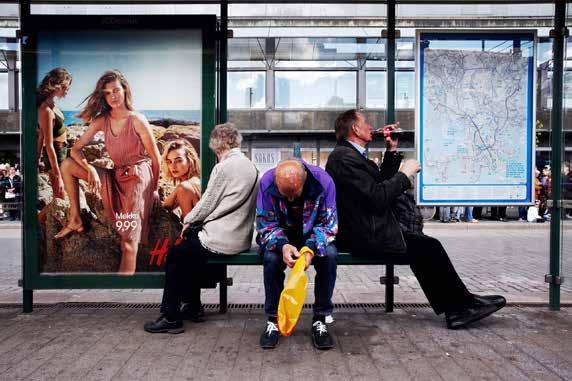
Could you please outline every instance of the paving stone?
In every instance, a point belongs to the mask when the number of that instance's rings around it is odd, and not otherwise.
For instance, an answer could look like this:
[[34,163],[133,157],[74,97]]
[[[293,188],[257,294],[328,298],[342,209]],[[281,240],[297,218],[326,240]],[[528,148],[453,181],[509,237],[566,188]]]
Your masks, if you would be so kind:
[[9,327],[16,328],[13,335],[2,342],[0,380],[40,379],[125,380],[205,380],[309,379],[340,380],[405,380],[424,379],[463,380],[468,379],[535,380],[570,379],[572,372],[572,360],[562,345],[572,331],[571,311],[568,307],[557,313],[548,312],[542,307],[528,308],[508,307],[468,329],[452,331],[446,329],[442,317],[434,315],[429,308],[414,308],[398,309],[392,314],[348,309],[336,314],[336,320],[330,327],[337,344],[333,350],[321,352],[312,347],[310,338],[311,312],[305,310],[293,336],[282,339],[276,350],[263,350],[258,347],[258,338],[266,322],[261,309],[231,311],[225,315],[207,313],[207,322],[199,324],[186,323],[186,331],[180,335],[152,335],[143,331],[142,323],[156,316],[156,311],[131,308],[91,308],[86,313],[60,305],[46,313],[40,308],[32,320],[14,310],[1,314],[0,335]]
[[[142,330],[143,323],[158,317],[158,310],[127,308],[70,308],[68,304],[36,309],[33,314],[21,314],[20,309],[0,305],[0,380],[164,380],[259,380],[303,379],[344,380],[362,379],[389,380],[429,379],[554,380],[572,379],[572,354],[567,349],[572,341],[572,308],[564,307],[560,312],[538,307],[508,307],[466,330],[447,331],[443,316],[436,316],[430,308],[398,308],[390,315],[379,309],[345,309],[334,312],[335,322],[330,327],[337,344],[333,350],[322,352],[313,348],[310,338],[311,311],[305,310],[294,335],[280,340],[278,348],[270,351],[259,349],[258,339],[264,327],[265,317],[261,309],[230,310],[226,315],[207,313],[207,322],[200,324],[186,323],[186,331],[180,335],[150,335]],[[505,293],[510,302],[546,302],[548,298],[547,286],[542,279],[548,268],[548,231],[526,224],[499,230],[497,226],[451,228],[432,224],[426,231],[442,241],[458,271],[470,290],[483,293],[498,292]],[[336,303],[382,303],[384,298],[379,279],[385,269],[380,266],[340,266],[334,297]],[[43,290],[35,293],[35,302],[107,302],[160,303],[161,290]],[[0,230],[0,302],[21,303],[21,290],[15,284],[21,273],[19,233],[15,230]],[[232,267],[228,269],[236,284],[229,289],[229,302],[234,303],[263,303],[264,293],[261,267]],[[418,283],[408,267],[399,266],[395,269],[401,283],[396,287],[396,302],[427,303]],[[218,303],[218,289],[203,290],[203,303]],[[572,284],[563,283],[562,301],[572,303]],[[309,269],[310,286],[307,302],[313,302],[314,271]],[[564,273],[570,273],[572,255],[564,258]],[[565,239],[565,253],[572,253],[571,239]]]

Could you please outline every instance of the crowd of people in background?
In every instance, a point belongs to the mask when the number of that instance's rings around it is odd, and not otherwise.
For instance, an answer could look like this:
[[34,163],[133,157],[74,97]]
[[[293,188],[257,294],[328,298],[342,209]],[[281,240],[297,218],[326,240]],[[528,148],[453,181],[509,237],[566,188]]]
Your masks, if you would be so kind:
[[20,172],[17,166],[13,166],[9,164],[0,164],[0,220],[16,221],[20,219],[21,211],[21,201],[22,195],[21,191],[22,187],[22,180]]
[[[541,170],[535,169],[535,204],[530,206],[518,206],[518,221],[523,222],[529,222],[542,223],[551,220],[551,208],[548,202],[552,197],[552,174],[550,165],[545,165]],[[443,223],[465,222],[472,223],[478,223],[480,219],[483,219],[488,210],[481,207],[444,206],[439,208],[439,220]],[[562,165],[562,200],[572,200],[572,173],[569,162],[564,161]],[[507,220],[507,206],[492,206],[487,219],[503,222]],[[565,206],[562,212],[562,219],[572,219],[572,208]]]
[[[545,165],[541,170],[535,169],[535,206],[518,206],[518,221],[542,223],[551,220],[551,208],[547,205],[552,196],[552,174],[550,165]],[[7,204],[21,203],[22,176],[17,165],[6,164],[0,164],[0,220],[16,221],[21,218],[21,207],[8,207]],[[439,221],[443,223],[453,223],[458,222],[477,223],[482,219],[487,219],[503,222],[507,220],[507,206],[497,206],[491,207],[489,216],[486,208],[469,206],[444,206],[439,208]],[[569,161],[564,161],[562,165],[562,200],[572,200],[572,173]],[[562,219],[572,219],[572,208],[563,207]]]

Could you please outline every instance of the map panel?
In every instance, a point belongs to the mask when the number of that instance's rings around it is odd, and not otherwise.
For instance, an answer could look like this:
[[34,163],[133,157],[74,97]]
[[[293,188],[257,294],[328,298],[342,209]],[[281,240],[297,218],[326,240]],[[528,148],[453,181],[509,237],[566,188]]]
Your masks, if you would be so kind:
[[[533,123],[532,93],[533,83],[533,35],[504,36],[499,34],[478,39],[473,33],[465,43],[467,34],[448,34],[449,38],[444,38],[435,33],[429,35],[440,36],[434,41],[428,36],[420,34],[420,80],[419,86],[420,116],[418,122],[419,150],[418,154],[422,167],[418,191],[418,201],[423,204],[523,204],[531,201],[531,175]],[[506,48],[494,49],[498,45],[503,43]]]

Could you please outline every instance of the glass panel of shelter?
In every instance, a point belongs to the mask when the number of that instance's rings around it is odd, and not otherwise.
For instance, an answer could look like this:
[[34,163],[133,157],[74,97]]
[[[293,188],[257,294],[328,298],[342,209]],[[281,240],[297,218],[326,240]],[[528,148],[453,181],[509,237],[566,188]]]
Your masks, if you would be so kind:
[[[502,30],[524,29],[537,31],[538,40],[537,71],[537,100],[536,117],[537,135],[536,160],[538,167],[550,159],[550,145],[549,140],[551,101],[551,76],[552,40],[548,37],[554,21],[554,4],[548,4],[461,4],[398,4],[396,25],[401,37],[397,40],[396,65],[396,117],[404,130],[414,130],[414,101],[411,108],[403,95],[410,91],[413,83],[413,93],[415,93],[415,79],[407,78],[415,72],[415,43],[416,29],[449,30],[488,28]],[[548,301],[548,289],[542,279],[548,267],[548,252],[550,239],[548,223],[536,226],[536,222],[529,224],[525,222],[527,208],[508,207],[504,216],[501,209],[483,208],[480,218],[474,212],[474,217],[480,219],[479,229],[438,229],[436,224],[427,225],[426,232],[443,242],[462,278],[468,277],[478,281],[470,286],[473,292],[497,292],[508,280],[515,288],[510,291],[509,299],[535,296]],[[499,232],[496,224],[486,221],[494,218],[512,221],[516,224],[522,224],[517,234]],[[471,257],[489,265],[485,274],[467,260]],[[519,212],[524,214],[523,222],[518,222]],[[414,156],[414,144],[412,141],[411,152],[405,152]],[[486,283],[478,283],[486,277]]]
[[[267,56],[266,38],[246,39],[236,38],[229,40],[229,86],[228,90],[229,118],[244,131],[246,152],[266,147],[280,152],[280,157],[291,155],[296,138],[302,142],[302,157],[323,166],[334,144],[333,134],[324,132],[318,136],[294,135],[290,138],[271,138],[272,133],[298,122],[303,129],[332,130],[334,115],[344,107],[359,107],[364,109],[369,119],[377,126],[384,122],[387,98],[385,84],[386,80],[385,39],[368,37],[365,45],[372,45],[363,51],[355,51],[355,57],[338,55],[338,45],[360,44],[357,37],[347,38],[324,38],[320,41],[311,41],[307,38],[290,38],[290,56]],[[547,34],[553,23],[554,8],[553,4],[423,4],[402,4],[397,8],[397,27],[401,35],[397,42],[396,83],[395,99],[396,117],[403,129],[414,131],[414,66],[414,25],[419,28],[479,28],[479,19],[496,19],[495,28],[502,29],[522,28],[538,30],[536,131],[537,135],[536,165],[540,170],[551,163],[550,130],[552,71],[551,63],[552,41]],[[326,110],[323,99],[309,104],[290,102],[282,103],[277,86],[282,73],[289,73],[289,69],[307,76],[318,71],[336,69],[325,73],[355,74],[356,89],[360,84],[358,71],[365,60],[365,98],[362,104],[357,89],[350,101],[343,101]],[[314,17],[343,16],[368,17],[372,15],[386,17],[385,5],[316,5],[305,7],[294,5],[274,6],[230,4],[230,16],[257,16],[270,18],[280,16]],[[564,79],[564,161],[572,160],[572,125],[569,111],[572,107],[572,41],[569,37]],[[186,5],[119,6],[105,6],[104,13],[188,13],[197,6]],[[101,6],[71,5],[36,5],[32,9],[33,14],[59,7],[57,13],[77,13],[78,6],[85,13],[102,13]],[[563,253],[572,253],[569,226],[563,220]],[[401,142],[407,158],[415,155],[413,133],[410,140]],[[384,145],[373,143],[369,150],[370,158],[380,160]],[[321,44],[325,51],[317,55],[308,53],[307,46]],[[563,268],[567,271],[572,266],[565,263],[572,255],[564,256]],[[535,253],[541,249],[536,243],[529,253]],[[212,8],[219,15],[218,6],[203,5]],[[190,13],[214,13],[198,10]],[[258,137],[264,134],[269,135],[264,140]],[[328,47],[337,53],[327,52]],[[567,17],[572,17],[569,7]],[[356,57],[360,52],[366,57]],[[298,98],[291,95],[288,100]]]
[[[292,134],[292,141],[281,139],[287,146],[287,150],[293,150],[293,141],[297,139],[303,144],[312,144],[312,154],[306,149],[301,150],[302,157],[321,166],[325,165],[329,153],[334,145],[333,125],[336,117],[341,111],[355,107],[365,108],[366,99],[359,99],[357,87],[366,85],[362,83],[358,84],[360,70],[365,70],[366,57],[371,56],[376,59],[383,58],[384,44],[382,39],[351,38],[341,37],[302,37],[298,38],[282,37],[274,37],[266,40],[274,41],[274,49],[265,49],[267,104],[263,125],[242,124],[238,109],[232,110],[229,114],[235,117],[230,119],[239,124],[239,128],[246,130],[285,132]],[[372,92],[376,108],[384,110],[386,101],[383,62],[378,73],[372,73],[381,77],[373,88],[368,84],[370,90],[366,90],[364,94]],[[230,62],[245,57],[228,55]],[[229,88],[235,87],[231,74],[229,74]],[[229,63],[230,70],[235,71],[240,69]],[[384,111],[376,113],[384,117]],[[246,139],[255,138],[254,133]],[[257,141],[255,145],[265,144]]]
[[[270,28],[264,30],[272,37],[276,50],[268,57],[266,97],[272,97],[260,120],[264,125],[239,125],[240,128],[259,131],[267,136],[264,140],[258,135],[249,143],[253,147],[269,147],[280,151],[281,157],[286,157],[292,150],[296,141],[302,142],[301,157],[323,167],[335,143],[331,130],[336,116],[343,108],[325,108],[323,100],[298,103],[284,102],[282,95],[284,80],[289,75],[301,78],[317,73],[356,73],[355,106],[363,110],[368,120],[376,127],[383,125],[386,119],[387,86],[386,40],[379,37],[381,27],[376,35],[366,33],[350,38],[330,27],[331,35],[337,37],[316,36],[316,30],[306,30],[308,37],[302,37],[301,28],[291,32]],[[539,170],[550,161],[551,66],[552,41],[547,35],[553,24],[554,4],[477,4],[424,4],[397,5],[397,25],[400,35],[396,42],[396,78],[395,95],[396,117],[404,130],[413,132],[415,128],[415,29],[462,29],[489,28],[510,30],[519,29],[535,29],[538,35],[536,124],[537,130],[536,162]],[[530,296],[533,288],[547,289],[541,279],[547,267],[548,229],[535,229],[523,222],[522,227],[529,226],[524,237],[510,233],[511,239],[491,229],[479,230],[480,239],[473,231],[446,233],[428,226],[428,232],[443,240],[448,248],[461,242],[472,251],[453,251],[452,256],[463,276],[506,278],[507,268],[501,263],[511,263],[527,282],[514,281],[519,294]],[[486,262],[491,264],[487,274],[480,274],[477,268],[464,261],[463,257],[479,257],[487,254]],[[415,157],[414,133],[410,133],[399,145],[406,157]],[[373,160],[380,160],[384,147],[383,141],[370,144],[368,155]],[[297,132],[292,137],[271,139],[271,134],[284,130],[286,125],[288,132]],[[515,222],[519,217],[519,207],[507,209],[507,217]],[[289,95],[294,98],[304,97],[307,87],[298,86],[298,91]],[[481,291],[499,291],[495,289],[486,290],[487,285],[479,284]],[[292,127],[298,123],[303,131],[292,131]],[[492,218],[490,211],[486,208],[482,216]],[[487,236],[486,249],[482,240],[482,234]],[[231,70],[237,69],[232,64],[233,57],[229,57]],[[537,300],[547,300],[546,294]],[[235,29],[235,36],[241,34]]]

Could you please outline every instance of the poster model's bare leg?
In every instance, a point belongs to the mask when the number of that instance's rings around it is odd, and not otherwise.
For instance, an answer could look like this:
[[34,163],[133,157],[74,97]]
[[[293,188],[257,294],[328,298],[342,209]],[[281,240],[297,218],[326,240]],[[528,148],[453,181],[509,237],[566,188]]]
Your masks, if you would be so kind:
[[79,195],[79,185],[78,178],[87,181],[87,172],[71,158],[67,158],[61,165],[61,171],[65,189],[68,195],[70,203],[70,208],[68,220],[66,226],[53,237],[57,239],[61,239],[72,233],[76,232],[80,233],[84,230],[80,214]]

